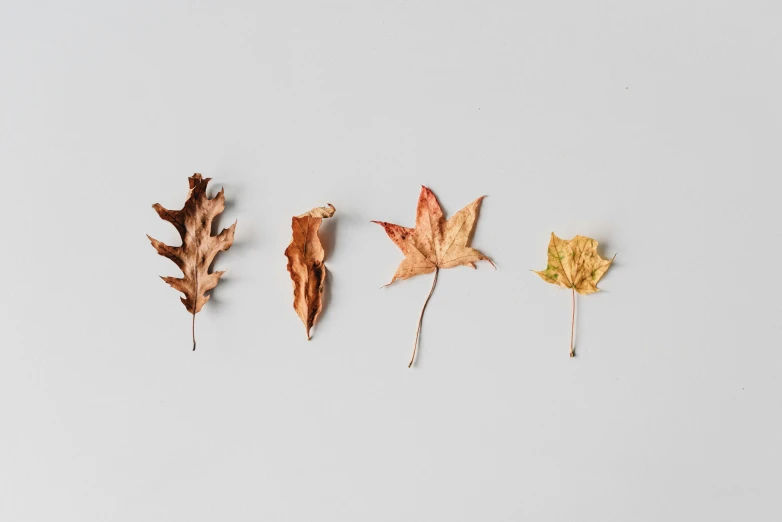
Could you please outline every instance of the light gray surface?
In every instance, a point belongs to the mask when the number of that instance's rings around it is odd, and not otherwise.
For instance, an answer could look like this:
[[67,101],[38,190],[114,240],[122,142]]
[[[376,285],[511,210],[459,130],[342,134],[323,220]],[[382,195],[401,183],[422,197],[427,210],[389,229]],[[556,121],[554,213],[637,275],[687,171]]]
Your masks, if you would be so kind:
[[[780,363],[779,198],[782,62],[778,2],[675,2],[321,2],[70,2],[53,5],[3,1],[0,18],[0,158],[4,236],[0,313],[0,519],[6,521],[561,521],[780,521]],[[176,232],[150,209],[153,202],[176,208],[183,203],[191,173],[210,175],[230,200],[221,225],[238,220],[235,246],[215,263],[229,272],[197,320],[198,351],[190,352],[190,318],[173,291],[156,277],[177,274],[175,265],[155,254],[144,234],[176,244]],[[418,367],[406,369],[418,314],[432,280],[426,275],[382,290],[402,256],[371,218],[412,226],[419,185],[431,186],[449,214],[487,193],[473,243],[498,263],[443,271],[426,315]],[[291,216],[331,201],[337,217],[326,223],[330,300],[309,344],[294,310],[284,256]],[[604,292],[579,299],[578,358],[568,359],[570,295],[528,271],[543,268],[549,233],[592,235],[617,262],[600,284]]]

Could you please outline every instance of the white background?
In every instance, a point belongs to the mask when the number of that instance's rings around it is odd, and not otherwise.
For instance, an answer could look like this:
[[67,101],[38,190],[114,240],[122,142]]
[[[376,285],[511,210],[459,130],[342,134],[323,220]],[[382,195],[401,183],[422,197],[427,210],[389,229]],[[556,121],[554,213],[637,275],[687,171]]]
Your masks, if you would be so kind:
[[[671,1],[647,2],[51,2],[3,2],[0,12],[0,162],[4,232],[0,313],[0,521],[650,521],[780,521],[781,410],[779,153],[782,117],[782,8],[776,2]],[[235,246],[218,256],[215,268],[229,270],[197,321],[198,350],[190,351],[190,316],[159,275],[178,275],[175,265],[155,253],[144,234],[177,245],[178,235],[150,208],[153,202],[180,209],[193,171],[214,178],[211,195],[223,185],[229,202],[219,226],[238,220]],[[407,369],[418,314],[432,279],[426,275],[382,289],[403,256],[371,218],[412,226],[421,183],[434,189],[448,215],[486,193],[473,244],[498,263],[444,270],[425,317],[418,366]],[[330,202],[338,212],[324,224],[330,298],[310,343],[293,309],[285,258],[292,216]],[[550,232],[566,238],[582,233],[600,241],[603,256],[618,255],[596,294],[579,298],[576,359],[569,359],[570,293],[543,282],[528,270],[544,268]]]

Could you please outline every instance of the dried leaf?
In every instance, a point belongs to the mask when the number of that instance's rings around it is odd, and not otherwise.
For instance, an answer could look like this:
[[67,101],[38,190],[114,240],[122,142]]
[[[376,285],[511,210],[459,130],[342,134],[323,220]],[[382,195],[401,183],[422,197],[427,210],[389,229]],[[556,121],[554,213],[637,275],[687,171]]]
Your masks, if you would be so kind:
[[535,271],[544,281],[570,289],[572,293],[572,315],[570,357],[574,357],[573,339],[575,311],[575,292],[585,295],[598,291],[597,283],[607,270],[613,261],[601,258],[597,252],[598,241],[584,236],[576,236],[570,240],[562,240],[552,233],[548,249],[548,263],[546,269],[542,271]]
[[446,221],[442,210],[433,192],[426,187],[422,187],[416,213],[416,227],[412,229],[385,222],[373,221],[383,227],[389,237],[405,255],[405,259],[401,262],[388,286],[398,280],[435,272],[433,283],[420,315],[412,357],[408,366],[412,366],[416,356],[419,335],[424,312],[436,285],[439,269],[466,265],[476,269],[475,262],[485,260],[494,266],[490,258],[468,246],[483,196],[477,199],[459,211]]
[[224,271],[209,273],[209,268],[218,252],[228,250],[233,242],[236,222],[216,236],[211,236],[212,220],[224,210],[225,206],[223,189],[212,199],[207,198],[206,191],[210,178],[203,179],[201,175],[197,173],[188,178],[190,189],[187,201],[181,210],[169,210],[156,203],[153,207],[162,219],[172,224],[178,231],[182,240],[182,246],[173,247],[147,236],[159,254],[173,261],[183,272],[184,278],[160,277],[171,286],[185,295],[180,299],[193,317],[193,351],[196,347],[194,331],[195,317],[210,297],[204,293],[212,290],[217,284]]
[[317,319],[322,309],[322,296],[327,272],[324,262],[325,252],[321,244],[318,234],[323,218],[330,218],[335,212],[335,207],[329,203],[327,207],[318,207],[304,214],[292,218],[292,241],[285,251],[288,262],[287,267],[293,283],[294,299],[293,306],[305,326],[307,339],[310,340],[310,331]]

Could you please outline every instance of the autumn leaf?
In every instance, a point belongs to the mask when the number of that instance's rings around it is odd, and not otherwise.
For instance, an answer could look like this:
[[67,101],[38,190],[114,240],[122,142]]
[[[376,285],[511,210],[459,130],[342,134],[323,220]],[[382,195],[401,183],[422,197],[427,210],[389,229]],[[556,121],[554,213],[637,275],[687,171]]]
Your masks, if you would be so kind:
[[483,197],[477,199],[459,211],[446,221],[442,210],[433,192],[426,187],[422,187],[416,213],[416,227],[412,229],[385,222],[373,221],[383,227],[389,237],[404,254],[405,258],[400,264],[389,285],[398,280],[435,272],[431,289],[423,306],[419,318],[412,356],[408,367],[411,367],[415,359],[424,312],[434,290],[440,269],[466,265],[476,269],[475,263],[480,260],[485,260],[494,266],[490,258],[468,246],[477,217],[477,213]]
[[287,268],[290,274],[293,284],[294,297],[293,306],[305,326],[307,339],[310,340],[310,331],[317,319],[322,309],[322,298],[327,271],[324,262],[325,252],[321,244],[318,233],[323,219],[332,217],[335,212],[334,206],[328,203],[328,207],[319,207],[301,215],[292,218],[292,241],[285,251],[288,261]]
[[167,245],[147,235],[153,246],[159,254],[173,261],[183,272],[184,278],[160,277],[171,286],[185,295],[180,299],[193,317],[192,328],[193,350],[197,349],[194,331],[195,323],[195,316],[211,296],[204,293],[212,290],[218,283],[224,271],[209,273],[209,268],[218,252],[228,250],[233,242],[236,222],[216,236],[211,236],[212,220],[224,210],[225,205],[223,188],[212,200],[207,197],[206,191],[210,178],[203,179],[201,174],[197,173],[188,178],[190,189],[188,198],[182,210],[169,210],[156,203],[153,207],[162,219],[174,225],[181,237],[182,245],[177,247]]
[[535,271],[544,281],[570,289],[572,294],[572,316],[570,350],[570,358],[575,356],[573,342],[575,311],[575,293],[587,295],[598,291],[597,284],[612,263],[614,258],[607,260],[600,257],[597,252],[598,241],[584,236],[576,236],[570,240],[562,240],[552,233],[548,249],[548,263],[546,269],[542,271]]

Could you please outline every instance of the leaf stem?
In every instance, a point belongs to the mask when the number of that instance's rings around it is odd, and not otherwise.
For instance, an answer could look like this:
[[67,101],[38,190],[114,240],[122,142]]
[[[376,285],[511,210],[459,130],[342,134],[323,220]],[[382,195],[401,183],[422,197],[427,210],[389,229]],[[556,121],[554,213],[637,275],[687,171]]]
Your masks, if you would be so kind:
[[192,333],[193,347],[193,351],[197,350],[196,349],[195,328],[195,319],[196,315],[195,310],[192,315]]
[[412,366],[415,361],[423,317],[426,308],[435,288],[437,282],[439,271],[439,267],[436,267],[435,271],[435,275],[433,281],[432,286],[426,300],[424,304],[419,318],[412,356],[408,365],[408,369]]
[[573,343],[574,337],[574,331],[575,309],[576,304],[575,295],[575,290],[573,287],[572,292],[572,310],[571,327],[570,350],[570,356],[571,358],[575,356]]
[[193,269],[195,282],[195,299],[193,303],[192,333],[193,347],[193,351],[197,350],[196,349],[195,328],[195,319],[199,297],[201,294],[198,278],[198,267],[196,264]]

